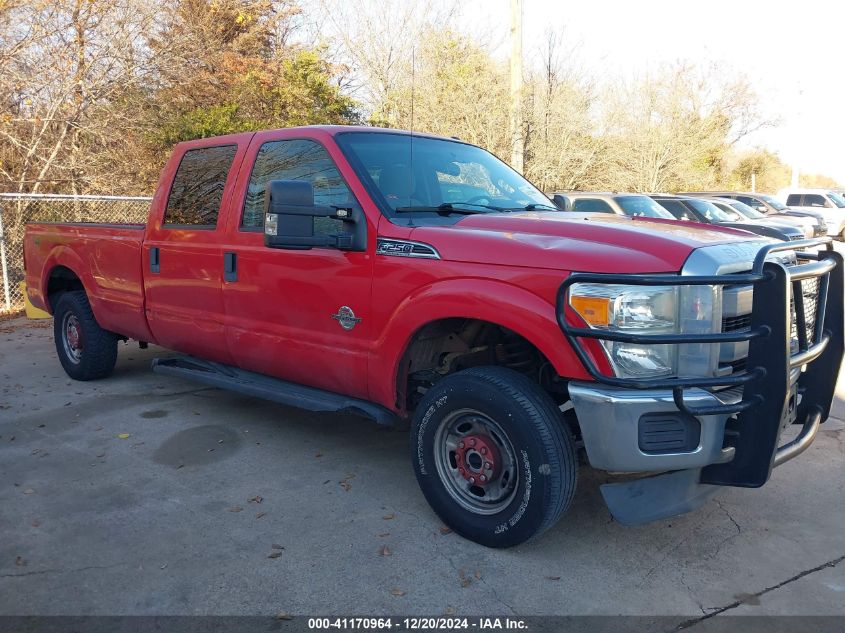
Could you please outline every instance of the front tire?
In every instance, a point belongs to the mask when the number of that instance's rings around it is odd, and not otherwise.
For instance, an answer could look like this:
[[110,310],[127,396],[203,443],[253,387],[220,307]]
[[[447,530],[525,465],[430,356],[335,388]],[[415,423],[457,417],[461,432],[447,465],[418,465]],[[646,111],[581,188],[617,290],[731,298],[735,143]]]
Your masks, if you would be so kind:
[[550,396],[524,375],[503,367],[476,367],[447,376],[429,389],[413,416],[411,431],[412,460],[416,477],[424,495],[435,512],[455,532],[482,545],[499,548],[514,546],[541,534],[555,523],[572,502],[577,480],[577,461],[573,438]]
[[84,291],[70,291],[61,294],[56,302],[54,313],[54,338],[58,357],[66,373],[73,379],[83,381],[92,380],[106,377],[111,374],[116,363],[117,353],[117,337],[112,333],[102,329],[97,322]]

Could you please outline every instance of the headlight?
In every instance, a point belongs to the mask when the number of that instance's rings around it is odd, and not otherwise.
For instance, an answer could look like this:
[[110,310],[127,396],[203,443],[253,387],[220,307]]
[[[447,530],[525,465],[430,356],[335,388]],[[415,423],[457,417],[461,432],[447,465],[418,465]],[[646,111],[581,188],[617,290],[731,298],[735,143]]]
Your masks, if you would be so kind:
[[705,285],[667,286],[642,286],[584,283],[572,285],[569,294],[569,305],[592,329],[622,332],[643,335],[642,342],[634,343],[600,340],[616,377],[628,378],[650,378],[674,376],[697,377],[714,375],[718,362],[718,344],[649,344],[647,338],[651,334],[697,334],[721,331],[721,287]]

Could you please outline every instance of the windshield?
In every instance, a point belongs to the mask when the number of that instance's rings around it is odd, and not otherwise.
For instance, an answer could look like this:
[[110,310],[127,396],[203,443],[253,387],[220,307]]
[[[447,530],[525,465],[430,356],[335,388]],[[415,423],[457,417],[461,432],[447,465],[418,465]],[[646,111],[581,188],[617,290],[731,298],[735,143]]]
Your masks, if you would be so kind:
[[737,212],[746,218],[751,219],[764,219],[767,217],[762,213],[742,202],[735,200],[725,201],[731,207]]
[[838,208],[845,208],[845,198],[840,194],[831,192],[827,194],[834,203]]
[[759,195],[758,197],[763,200],[772,207],[778,211],[788,211],[788,207],[782,203],[778,200],[771,196],[765,195]]
[[690,198],[686,201],[691,206],[708,221],[713,222],[720,222],[735,221],[737,218],[737,214],[724,211],[708,201]]
[[640,216],[656,218],[675,219],[674,216],[649,197],[636,195],[637,196],[618,196],[614,198],[626,215],[633,216]]
[[462,142],[393,133],[375,132],[347,132],[336,135],[337,141],[351,162],[357,165],[359,173],[373,195],[392,211],[407,209],[422,210],[444,208],[440,205],[470,205],[481,210],[522,210],[536,204],[540,209],[557,210],[549,199],[514,170],[485,150]]

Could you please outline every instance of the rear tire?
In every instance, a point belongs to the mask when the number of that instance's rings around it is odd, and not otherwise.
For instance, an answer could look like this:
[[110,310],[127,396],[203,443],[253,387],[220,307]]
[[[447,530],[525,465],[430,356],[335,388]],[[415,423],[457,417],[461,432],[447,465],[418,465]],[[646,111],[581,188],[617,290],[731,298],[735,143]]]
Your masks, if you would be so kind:
[[62,293],[56,302],[54,313],[54,338],[58,357],[66,373],[73,379],[83,381],[92,380],[106,377],[111,374],[116,363],[117,353],[117,339],[116,335],[101,328],[95,319],[85,292],[76,290]]
[[413,416],[411,432],[412,461],[417,480],[428,502],[441,519],[458,534],[488,547],[502,548],[517,545],[541,534],[555,523],[572,502],[577,480],[577,459],[572,436],[550,396],[524,375],[503,367],[475,367],[444,377],[428,391]]

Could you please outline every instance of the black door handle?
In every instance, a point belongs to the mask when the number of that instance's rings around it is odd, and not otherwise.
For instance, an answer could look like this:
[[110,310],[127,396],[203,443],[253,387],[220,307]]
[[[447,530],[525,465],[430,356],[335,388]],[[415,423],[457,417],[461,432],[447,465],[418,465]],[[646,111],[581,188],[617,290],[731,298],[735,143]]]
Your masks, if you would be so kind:
[[158,247],[150,247],[150,272],[155,273],[160,273],[160,251]]
[[224,252],[224,280],[228,282],[233,282],[237,281],[237,254],[234,252]]

